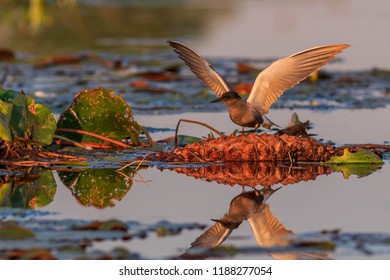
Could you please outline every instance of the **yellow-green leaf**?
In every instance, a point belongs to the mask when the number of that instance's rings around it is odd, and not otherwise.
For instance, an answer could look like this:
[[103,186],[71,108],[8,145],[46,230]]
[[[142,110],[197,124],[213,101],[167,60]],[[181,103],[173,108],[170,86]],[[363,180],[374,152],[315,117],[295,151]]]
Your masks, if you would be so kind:
[[21,240],[31,238],[35,236],[33,232],[28,229],[15,225],[6,225],[0,227],[0,240],[11,240],[9,239],[17,240]]
[[350,152],[347,147],[344,150],[344,154],[341,156],[332,156],[330,160],[325,163],[330,164],[335,164],[366,163],[383,163],[383,161],[379,156],[372,152],[368,150],[363,149],[356,152]]

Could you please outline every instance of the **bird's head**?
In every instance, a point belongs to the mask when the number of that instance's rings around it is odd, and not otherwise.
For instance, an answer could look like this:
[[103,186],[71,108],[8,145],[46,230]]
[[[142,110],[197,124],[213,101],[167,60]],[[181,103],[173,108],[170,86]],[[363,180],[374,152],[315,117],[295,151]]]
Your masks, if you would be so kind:
[[221,102],[225,103],[234,100],[241,100],[241,98],[236,92],[232,91],[228,91],[228,92],[223,93],[220,97],[209,102],[212,103]]

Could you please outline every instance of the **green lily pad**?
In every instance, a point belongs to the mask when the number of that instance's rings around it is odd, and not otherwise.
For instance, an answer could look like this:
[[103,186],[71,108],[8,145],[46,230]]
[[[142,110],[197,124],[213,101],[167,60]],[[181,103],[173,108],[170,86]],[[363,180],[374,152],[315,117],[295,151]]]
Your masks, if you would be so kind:
[[330,164],[350,164],[363,163],[368,164],[366,163],[377,164],[382,164],[384,163],[382,159],[379,156],[372,152],[368,150],[362,149],[356,152],[350,152],[346,147],[344,150],[344,154],[341,156],[332,156],[330,160],[325,163]]
[[133,181],[132,181],[135,171],[129,168],[123,171],[126,177],[116,171],[116,169],[110,168],[104,169],[86,169],[81,171],[71,172],[62,171],[58,173],[61,180],[72,192],[73,196],[83,205],[88,206],[93,206],[99,208],[111,207],[115,205],[114,200],[121,200],[131,188]]
[[32,98],[23,93],[19,93],[11,90],[0,90],[0,138],[4,140],[11,141],[12,139],[11,134],[10,136],[11,131],[17,136],[30,139],[39,142],[44,145],[49,145],[52,141],[56,127],[56,122],[53,114],[51,110],[42,104],[36,104]]
[[[139,136],[140,128],[138,124],[133,118],[131,107],[125,102],[121,96],[115,96],[112,89],[98,88],[79,92],[75,97],[71,104],[60,117],[56,127],[60,128],[76,129],[94,133],[103,136],[119,141],[123,139],[131,139],[134,145],[139,145]],[[101,143],[104,141],[91,136],[69,132],[58,132],[58,134],[78,142]]]
[[202,141],[204,140],[200,138],[187,135],[178,135],[178,145],[183,146],[188,145],[186,144],[191,144]]
[[81,230],[100,231],[118,231],[127,232],[128,228],[126,224],[126,223],[120,221],[115,219],[111,219],[113,220],[104,221],[100,222],[100,221],[90,223],[90,224],[85,225],[76,227],[76,230]]

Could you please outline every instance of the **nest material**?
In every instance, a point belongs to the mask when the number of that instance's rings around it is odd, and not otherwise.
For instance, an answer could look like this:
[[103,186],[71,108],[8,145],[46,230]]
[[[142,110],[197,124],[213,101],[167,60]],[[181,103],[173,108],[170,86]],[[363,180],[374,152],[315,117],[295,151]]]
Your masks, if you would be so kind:
[[297,162],[326,162],[335,152],[331,146],[318,143],[315,139],[308,137],[303,138],[301,137],[285,135],[271,135],[264,133],[257,135],[252,133],[250,134],[244,134],[237,136],[232,135],[220,137],[215,139],[208,139],[202,142],[187,145],[182,148],[178,148],[171,152],[166,152],[153,155],[154,160],[170,162],[230,162],[259,161],[278,162],[282,161]]
[[264,187],[279,184],[285,185],[294,184],[303,181],[315,180],[318,176],[331,173],[331,167],[326,165],[312,164],[304,164],[301,166],[295,166],[292,168],[282,164],[276,164],[264,162],[231,162],[223,165],[204,165],[197,167],[188,167],[182,166],[172,168],[175,172],[199,179],[200,178],[209,182],[213,182],[214,181],[218,183],[232,186],[236,185],[254,187],[260,185]]

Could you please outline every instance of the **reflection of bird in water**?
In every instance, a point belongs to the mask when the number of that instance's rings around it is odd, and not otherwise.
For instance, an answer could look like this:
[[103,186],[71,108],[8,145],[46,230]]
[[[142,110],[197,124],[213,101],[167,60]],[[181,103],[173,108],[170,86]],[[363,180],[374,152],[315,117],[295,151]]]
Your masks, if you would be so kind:
[[[203,249],[211,249],[217,247],[225,241],[234,229],[238,228],[244,220],[248,220],[258,245],[262,248],[281,246],[285,246],[289,245],[290,241],[289,237],[293,232],[285,228],[275,216],[271,212],[268,205],[263,203],[278,189],[274,190],[269,187],[264,189],[245,192],[233,198],[228,211],[221,219],[212,219],[216,222],[193,242],[188,250],[179,257],[184,258],[194,259],[201,258],[208,258]],[[325,259],[328,257],[324,254],[300,252],[285,252],[281,253],[269,253],[274,259]]]
[[287,89],[293,87],[312,73],[318,70],[332,59],[349,45],[345,44],[321,46],[305,50],[300,52],[280,59],[274,62],[264,69],[257,77],[250,94],[247,100],[243,100],[232,88],[212,67],[208,62],[191,49],[180,42],[172,41],[168,41],[169,45],[178,53],[180,58],[187,64],[195,75],[207,86],[216,93],[218,98],[211,102],[222,102],[227,106],[231,120],[238,125],[245,127],[253,127],[255,130],[262,125],[267,128],[274,124],[263,115],[268,113],[270,107],[283,93]]
[[266,188],[262,190],[255,189],[254,191],[244,192],[232,199],[228,212],[220,219],[212,219],[216,223],[208,229],[191,244],[192,247],[189,250],[189,254],[185,253],[181,257],[185,258],[188,257],[193,258],[197,248],[211,249],[218,246],[223,243],[233,230],[237,228],[254,211],[272,195],[276,191],[271,188]]
[[[294,233],[290,230],[286,229],[280,221],[274,216],[270,210],[269,205],[265,204],[261,204],[252,214],[248,216],[248,222],[250,225],[253,232],[255,238],[258,244],[261,248],[274,247],[279,247],[288,246],[292,241],[288,238]],[[299,251],[287,251],[289,252],[277,253],[270,253],[270,256],[275,259],[289,260],[298,259],[328,259],[327,254],[313,253]]]

